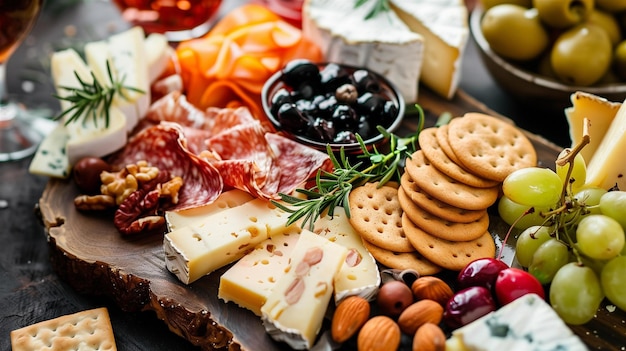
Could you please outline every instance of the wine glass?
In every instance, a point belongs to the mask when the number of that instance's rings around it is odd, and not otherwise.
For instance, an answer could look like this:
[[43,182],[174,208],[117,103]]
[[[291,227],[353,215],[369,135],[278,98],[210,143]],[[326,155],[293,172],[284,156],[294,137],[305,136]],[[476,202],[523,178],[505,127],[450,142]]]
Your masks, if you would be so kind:
[[0,0],[0,162],[6,161],[17,160],[27,157],[35,152],[43,136],[29,127],[29,118],[28,111],[18,103],[9,99],[6,87],[6,66],[10,57],[29,33],[42,9],[43,0]]

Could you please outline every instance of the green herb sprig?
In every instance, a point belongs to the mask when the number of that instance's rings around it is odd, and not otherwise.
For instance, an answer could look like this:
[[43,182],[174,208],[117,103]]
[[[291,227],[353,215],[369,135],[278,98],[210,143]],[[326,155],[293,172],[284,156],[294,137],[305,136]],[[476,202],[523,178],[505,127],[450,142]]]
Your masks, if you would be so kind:
[[321,170],[317,172],[314,186],[308,189],[297,189],[296,192],[303,194],[305,198],[281,193],[281,199],[284,203],[273,201],[275,205],[290,214],[287,225],[300,221],[303,228],[308,225],[308,229],[313,229],[315,222],[327,210],[329,216],[333,216],[336,206],[343,206],[348,217],[350,216],[349,205],[349,194],[352,189],[367,182],[379,182],[379,187],[390,181],[399,181],[405,160],[416,150],[419,132],[423,129],[425,119],[423,110],[419,105],[415,105],[418,112],[418,127],[415,133],[407,137],[400,137],[379,126],[377,128],[388,141],[389,149],[388,153],[381,153],[374,147],[370,152],[359,135],[357,137],[362,153],[356,158],[363,160],[353,165],[341,147],[338,159],[328,144],[327,151],[335,169],[331,172]]
[[[375,3],[371,10],[367,13],[365,18],[366,20],[375,17],[379,14],[390,10],[390,7],[389,0],[373,0]],[[372,0],[356,0],[355,6],[354,7],[355,9],[362,6]]]
[[80,88],[64,86],[59,86],[70,93],[66,96],[54,95],[57,99],[67,101],[71,103],[70,107],[53,118],[59,120],[68,115],[65,125],[78,121],[82,118],[84,124],[90,116],[96,126],[99,119],[104,116],[106,128],[110,123],[110,108],[116,95],[117,95],[128,101],[125,91],[134,91],[140,93],[145,93],[140,89],[123,85],[124,77],[118,80],[114,79],[110,66],[107,60],[107,72],[111,86],[103,86],[96,78],[92,71],[91,74],[93,83],[87,83],[74,71],[75,75],[80,84]]

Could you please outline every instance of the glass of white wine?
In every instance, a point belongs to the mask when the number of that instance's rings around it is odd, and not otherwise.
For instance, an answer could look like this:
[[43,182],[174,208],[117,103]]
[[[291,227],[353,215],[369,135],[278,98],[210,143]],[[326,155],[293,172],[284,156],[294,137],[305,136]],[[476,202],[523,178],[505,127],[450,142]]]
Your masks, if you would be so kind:
[[43,136],[29,126],[29,112],[25,107],[18,103],[9,99],[7,92],[6,77],[7,62],[15,51],[24,40],[34,25],[42,9],[44,0],[0,0],[0,162],[16,160],[26,158],[35,152]]

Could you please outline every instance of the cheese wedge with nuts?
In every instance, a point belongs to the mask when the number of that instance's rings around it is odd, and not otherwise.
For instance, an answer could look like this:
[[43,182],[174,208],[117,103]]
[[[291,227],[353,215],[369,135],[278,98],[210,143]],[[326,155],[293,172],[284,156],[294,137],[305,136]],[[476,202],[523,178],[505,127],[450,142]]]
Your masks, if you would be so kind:
[[274,287],[261,309],[263,323],[267,332],[276,340],[285,342],[295,349],[310,349],[313,344],[320,329],[333,292],[333,279],[341,267],[347,254],[346,248],[308,230],[303,230],[297,243],[290,257],[290,263],[285,269],[283,274]]

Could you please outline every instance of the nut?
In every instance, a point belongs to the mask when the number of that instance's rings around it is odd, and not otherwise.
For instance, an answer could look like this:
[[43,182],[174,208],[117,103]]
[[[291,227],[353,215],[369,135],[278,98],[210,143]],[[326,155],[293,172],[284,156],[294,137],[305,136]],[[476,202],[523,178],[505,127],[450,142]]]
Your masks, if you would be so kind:
[[413,282],[411,289],[415,298],[418,300],[427,299],[433,300],[439,303],[440,305],[445,306],[454,293],[450,286],[446,282],[439,278],[432,276],[422,276]]
[[379,315],[368,320],[363,326],[359,332],[357,339],[357,349],[360,351],[390,351],[397,350],[400,344],[401,338],[401,331],[398,325],[394,320],[387,316]]
[[348,296],[338,304],[332,319],[331,328],[331,335],[333,340],[339,343],[343,343],[352,337],[368,320],[370,313],[370,303],[365,299],[358,296]]
[[440,304],[434,300],[424,299],[425,300],[420,300],[407,307],[398,318],[398,323],[402,332],[403,332],[409,335],[414,335],[419,327],[428,322],[435,324],[439,324],[442,319],[444,310]]
[[413,338],[412,349],[414,351],[445,351],[446,347],[446,337],[442,329],[438,325],[428,322],[418,328]]

